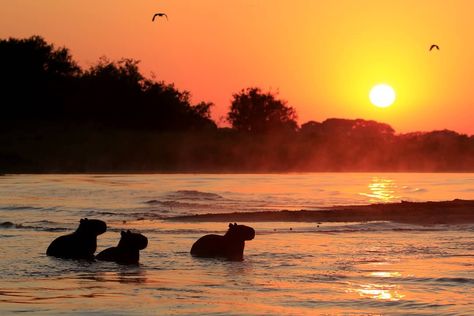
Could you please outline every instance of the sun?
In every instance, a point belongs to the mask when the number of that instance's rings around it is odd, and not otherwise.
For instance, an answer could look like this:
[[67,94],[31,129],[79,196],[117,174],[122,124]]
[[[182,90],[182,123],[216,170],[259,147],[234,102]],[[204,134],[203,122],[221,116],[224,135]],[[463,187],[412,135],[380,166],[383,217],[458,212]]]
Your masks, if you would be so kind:
[[395,100],[396,96],[394,89],[390,86],[386,84],[377,84],[370,90],[369,97],[372,104],[378,107],[384,108],[389,106],[392,105]]

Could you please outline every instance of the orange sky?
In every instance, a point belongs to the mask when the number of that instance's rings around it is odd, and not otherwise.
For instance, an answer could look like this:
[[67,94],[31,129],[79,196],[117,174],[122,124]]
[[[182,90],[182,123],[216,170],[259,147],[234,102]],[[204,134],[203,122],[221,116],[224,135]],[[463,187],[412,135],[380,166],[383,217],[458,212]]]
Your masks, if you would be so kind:
[[[462,133],[473,134],[474,76],[474,0],[394,0],[390,1],[370,0],[237,0],[172,0],[164,1],[136,0],[0,0],[0,37],[26,37],[37,34],[58,46],[67,46],[83,67],[88,67],[104,55],[112,59],[129,57],[141,60],[142,72],[148,76],[153,73],[161,80],[175,83],[178,88],[189,90],[195,101],[214,101],[213,118],[219,120],[228,110],[232,93],[249,86],[258,86],[264,89],[280,90],[280,97],[296,108],[300,124],[310,120],[321,121],[329,117],[373,119],[391,124],[398,132],[423,131],[448,128]],[[368,94],[372,85],[383,82],[392,85],[397,94],[397,101],[389,108],[379,109],[370,104]],[[152,23],[151,18],[154,12],[166,12],[170,18]],[[439,44],[441,51],[427,52],[432,43]]]

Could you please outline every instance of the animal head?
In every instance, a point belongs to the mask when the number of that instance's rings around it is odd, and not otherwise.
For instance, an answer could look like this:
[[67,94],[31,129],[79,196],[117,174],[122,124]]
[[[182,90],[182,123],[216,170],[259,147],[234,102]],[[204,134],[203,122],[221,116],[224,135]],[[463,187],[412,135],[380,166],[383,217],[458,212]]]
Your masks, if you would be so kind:
[[235,237],[236,237],[243,240],[252,240],[255,236],[255,230],[252,228],[248,226],[242,225],[238,225],[237,223],[231,224],[233,223],[229,223],[229,230],[227,231],[226,236]]
[[79,232],[84,233],[95,235],[99,235],[107,231],[107,226],[105,222],[100,220],[84,218],[80,220],[80,224],[78,230]]
[[148,238],[143,235],[138,233],[134,233],[129,230],[125,231],[121,231],[121,239],[118,246],[121,247],[131,248],[141,250],[146,248],[148,243]]

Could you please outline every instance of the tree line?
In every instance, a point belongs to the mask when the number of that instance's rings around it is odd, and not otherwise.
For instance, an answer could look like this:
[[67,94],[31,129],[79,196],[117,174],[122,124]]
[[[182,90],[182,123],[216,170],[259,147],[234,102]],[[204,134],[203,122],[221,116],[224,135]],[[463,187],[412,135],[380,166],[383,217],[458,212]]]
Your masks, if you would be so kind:
[[310,121],[298,126],[296,110],[275,93],[263,91],[256,86],[240,90],[233,95],[226,119],[230,127],[220,128],[211,118],[212,102],[191,103],[191,94],[163,81],[146,78],[140,71],[138,61],[131,59],[113,61],[103,58],[87,69],[82,69],[66,47],[56,48],[38,35],[22,39],[0,39],[0,133],[0,172],[185,172],[190,171],[215,172],[345,171],[474,171],[474,137],[447,130],[398,134],[387,124],[361,119],[352,120],[333,118],[320,122]]

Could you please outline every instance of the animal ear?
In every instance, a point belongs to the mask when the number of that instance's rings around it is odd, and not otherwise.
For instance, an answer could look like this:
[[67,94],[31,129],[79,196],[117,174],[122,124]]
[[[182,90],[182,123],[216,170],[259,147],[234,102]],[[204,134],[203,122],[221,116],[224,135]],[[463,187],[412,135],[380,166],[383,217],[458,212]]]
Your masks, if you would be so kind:
[[231,223],[230,222],[228,227],[231,228],[233,227],[233,224]]
[[127,234],[131,234],[131,231],[129,230],[127,230]]
[[86,221],[88,219],[86,218],[82,219],[81,217],[80,222],[81,223],[82,223]]
[[121,236],[123,237],[126,233],[123,231],[121,231]]
[[234,226],[237,226],[237,223],[234,223]]

